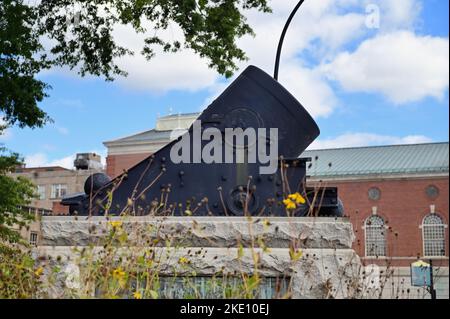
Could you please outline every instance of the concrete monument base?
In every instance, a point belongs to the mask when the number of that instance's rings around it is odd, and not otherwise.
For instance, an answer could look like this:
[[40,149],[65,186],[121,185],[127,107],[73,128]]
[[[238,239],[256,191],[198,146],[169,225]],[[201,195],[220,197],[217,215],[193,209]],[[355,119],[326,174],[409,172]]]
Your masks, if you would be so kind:
[[[359,258],[351,247],[354,236],[351,223],[346,218],[289,218],[201,217],[144,217],[90,217],[42,217],[40,246],[35,249],[35,257],[43,262],[58,261],[64,268],[48,291],[49,297],[57,298],[66,297],[65,290],[74,283],[67,280],[67,276],[73,276],[73,269],[83,249],[89,247],[94,255],[101,256],[104,238],[110,234],[111,225],[118,226],[127,234],[127,240],[130,244],[125,247],[119,244],[114,248],[117,256],[135,256],[150,248],[156,254],[161,256],[158,271],[160,276],[190,276],[209,277],[221,273],[242,273],[253,274],[256,270],[260,276],[266,278],[290,278],[289,297],[294,298],[352,298],[356,296],[358,288],[361,263]],[[188,261],[188,265],[177,263],[183,257]],[[75,284],[75,288],[80,289],[84,283],[80,282]],[[257,264],[255,267],[255,254],[257,257]]]

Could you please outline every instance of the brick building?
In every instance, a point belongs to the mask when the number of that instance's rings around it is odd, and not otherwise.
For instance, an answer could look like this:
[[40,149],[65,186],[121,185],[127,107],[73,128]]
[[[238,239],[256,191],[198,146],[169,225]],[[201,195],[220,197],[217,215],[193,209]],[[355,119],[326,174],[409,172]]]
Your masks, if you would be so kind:
[[[305,151],[301,156],[311,158],[312,162],[307,171],[310,183],[325,186],[337,186],[339,195],[343,202],[346,214],[350,219],[354,227],[356,237],[354,248],[369,269],[394,269],[393,280],[404,283],[404,289],[409,290],[409,265],[419,258],[426,260],[432,260],[435,272],[438,297],[448,298],[448,279],[449,247],[448,232],[449,210],[449,142],[421,144],[347,148]],[[107,166],[107,174],[113,178],[154,152],[184,132],[197,117],[197,113],[183,115],[171,115],[159,119],[155,129],[104,143],[108,149]],[[416,296],[425,292],[416,290]]]
[[36,167],[20,167],[16,168],[15,172],[9,174],[13,177],[18,177],[20,176],[28,178],[37,187],[37,198],[32,199],[29,207],[22,208],[35,216],[35,220],[30,223],[27,227],[21,227],[17,225],[12,226],[19,231],[22,237],[32,245],[37,245],[40,240],[40,217],[46,215],[65,215],[69,213],[69,207],[60,204],[62,198],[68,194],[84,192],[84,184],[86,180],[91,174],[99,172],[104,172],[100,156],[94,153],[80,153],[76,155],[74,162],[74,169],[69,169],[58,166]]
[[[27,211],[30,215],[34,216],[34,220],[29,222],[28,222],[26,226],[22,226],[17,224],[12,225],[11,228],[19,232],[20,236],[32,246],[36,246],[39,244],[41,236],[41,226],[40,219],[41,221],[41,216],[52,215],[52,211],[40,208],[32,207],[22,207],[22,211],[23,210]],[[19,219],[20,221],[20,216]]]
[[[356,233],[355,250],[369,262],[379,263],[383,257],[396,257],[391,261],[398,265],[406,266],[419,256],[434,257],[438,263],[448,264],[448,241],[447,230],[449,211],[449,173],[448,169],[449,143],[432,143],[426,144],[367,147],[305,151],[302,156],[312,158],[311,166],[308,171],[310,181],[320,183],[324,186],[338,186],[339,195],[344,204],[346,215],[350,217]],[[444,241],[424,243],[424,239],[428,238],[426,233],[430,226],[426,226],[434,217],[434,221],[441,223],[443,232],[436,229],[432,240],[437,240],[438,233]]]
[[75,159],[75,169],[68,169],[60,166],[42,167],[19,167],[10,175],[14,177],[22,176],[28,178],[36,185],[38,198],[33,199],[30,205],[31,207],[58,215],[68,213],[68,207],[60,204],[61,199],[68,194],[84,192],[84,184],[87,178],[92,174],[98,172],[104,172],[99,155],[92,153],[79,153]]
[[350,219],[353,225],[356,237],[354,248],[364,263],[369,267],[376,265],[383,269],[389,267],[395,270],[394,277],[405,282],[404,286],[409,288],[410,264],[419,258],[428,261],[432,261],[437,278],[436,283],[439,298],[449,298],[448,288],[449,242],[448,230],[449,212],[449,142],[423,144],[349,148],[305,151],[301,156],[313,159],[308,169],[309,181],[324,186],[336,186],[345,208],[345,213]]

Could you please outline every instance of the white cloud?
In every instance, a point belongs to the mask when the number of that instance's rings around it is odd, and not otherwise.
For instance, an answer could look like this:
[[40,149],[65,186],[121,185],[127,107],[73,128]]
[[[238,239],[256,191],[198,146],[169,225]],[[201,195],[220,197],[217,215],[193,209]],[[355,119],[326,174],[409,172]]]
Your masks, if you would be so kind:
[[280,81],[297,99],[313,117],[326,116],[330,115],[338,103],[333,91],[317,70],[313,69],[303,68],[298,64],[288,63],[282,65],[284,72],[280,74]]
[[26,167],[37,167],[56,166],[60,166],[68,169],[72,169],[73,167],[73,162],[75,158],[75,154],[67,156],[57,159],[53,160],[49,160],[47,154],[43,153],[36,153],[26,156],[25,157],[25,161]]
[[117,82],[123,86],[133,89],[144,90],[160,93],[164,93],[171,90],[181,90],[194,91],[211,86],[218,77],[214,71],[208,68],[206,64],[191,51],[186,51],[182,53],[170,53],[160,54],[153,58],[150,62],[140,55],[131,57],[125,57],[118,61],[119,66],[128,72],[128,77],[124,78],[118,78]]
[[445,95],[449,85],[449,39],[427,36],[419,36],[407,31],[400,31],[383,35],[364,41],[353,53],[345,52],[338,55],[334,61],[323,66],[323,71],[331,79],[338,81],[343,88],[350,92],[364,92],[381,93],[394,103],[399,104],[421,100],[428,96],[440,99]]
[[421,1],[415,0],[366,0],[367,3],[378,5],[380,8],[381,13],[380,26],[381,30],[386,31],[398,29],[408,29],[413,28],[417,20],[420,15],[422,7]]
[[[154,46],[155,56],[149,61],[140,54],[143,47],[145,37],[148,37],[149,33],[141,34],[137,34],[131,27],[125,26],[117,26],[114,31],[114,35],[118,43],[133,50],[136,53],[132,56],[126,56],[121,58],[116,61],[121,68],[128,72],[127,78],[118,78],[117,82],[121,85],[129,88],[141,90],[146,90],[159,93],[163,93],[170,90],[184,90],[193,91],[207,87],[213,84],[218,77],[217,73],[213,70],[208,68],[206,60],[201,58],[191,50],[185,49],[177,53],[165,53],[161,48],[156,45]],[[180,28],[173,23],[169,29],[158,33],[161,38],[175,40],[183,36]],[[152,30],[151,24],[147,23],[146,26],[148,30]]]
[[47,162],[47,156],[43,153],[36,153],[34,154],[33,154],[25,156],[25,163],[27,167],[38,167],[45,166],[45,165]]
[[331,148],[354,147],[381,145],[413,144],[426,143],[432,142],[431,138],[421,135],[411,135],[403,137],[392,136],[367,133],[345,133],[347,134],[340,135],[334,138],[326,139],[320,139],[313,142],[307,149],[326,149]]

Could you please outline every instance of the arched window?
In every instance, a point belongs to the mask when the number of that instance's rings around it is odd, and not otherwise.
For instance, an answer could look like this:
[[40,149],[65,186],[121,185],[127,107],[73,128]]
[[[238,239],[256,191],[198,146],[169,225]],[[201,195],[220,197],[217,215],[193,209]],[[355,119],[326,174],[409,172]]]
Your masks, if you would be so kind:
[[422,228],[424,255],[428,257],[433,256],[445,256],[445,226],[443,221],[441,217],[435,213],[431,213],[423,218]]
[[366,256],[371,257],[386,256],[386,250],[385,223],[382,217],[376,215],[372,215],[366,219],[365,224],[365,240]]

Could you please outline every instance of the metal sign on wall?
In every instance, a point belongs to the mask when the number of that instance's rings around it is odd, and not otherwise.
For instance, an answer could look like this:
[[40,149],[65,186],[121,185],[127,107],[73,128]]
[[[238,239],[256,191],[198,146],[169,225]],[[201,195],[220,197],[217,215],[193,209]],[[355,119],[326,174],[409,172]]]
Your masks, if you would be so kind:
[[430,264],[427,263],[421,260],[419,260],[411,264],[411,285],[413,286],[426,287],[430,287],[431,285],[431,269]]

